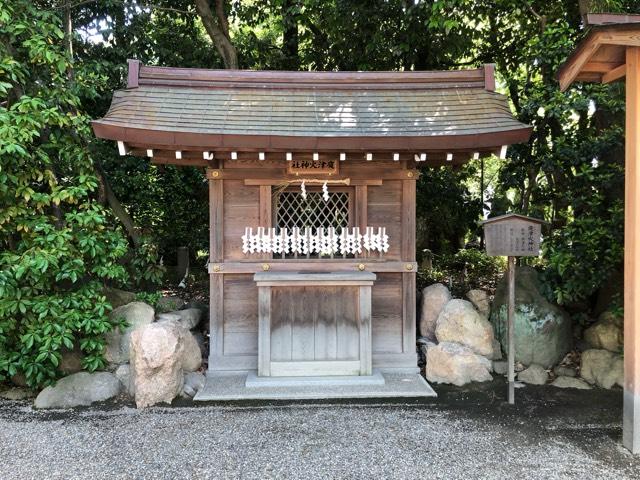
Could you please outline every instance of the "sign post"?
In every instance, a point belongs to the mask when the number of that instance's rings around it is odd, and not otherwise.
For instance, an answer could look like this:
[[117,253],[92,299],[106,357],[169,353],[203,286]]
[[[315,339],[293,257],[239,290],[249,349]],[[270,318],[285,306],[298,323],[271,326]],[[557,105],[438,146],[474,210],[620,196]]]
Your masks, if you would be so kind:
[[507,214],[502,216],[491,218],[482,223],[484,230],[487,254],[491,256],[508,256],[507,274],[508,284],[507,335],[508,387],[508,404],[515,404],[514,389],[515,385],[515,270],[517,257],[526,256],[538,256],[540,250],[541,226],[544,222],[538,219],[516,214]]

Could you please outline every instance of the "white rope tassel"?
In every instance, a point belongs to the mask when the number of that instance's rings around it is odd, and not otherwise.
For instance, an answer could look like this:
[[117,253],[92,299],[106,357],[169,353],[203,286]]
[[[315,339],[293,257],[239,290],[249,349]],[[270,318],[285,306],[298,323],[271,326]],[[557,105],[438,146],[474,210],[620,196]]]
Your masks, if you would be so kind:
[[305,185],[305,181],[303,180],[301,184],[301,194],[303,199],[306,200],[307,200],[307,193]]
[[386,227],[379,227],[379,233],[381,240],[380,249],[383,253],[387,253],[389,249],[390,245],[389,244],[389,238],[386,232]]
[[245,231],[244,235],[241,236],[243,243],[242,250],[244,254],[250,253],[254,253],[251,240],[252,240],[252,228],[248,227],[245,227]]

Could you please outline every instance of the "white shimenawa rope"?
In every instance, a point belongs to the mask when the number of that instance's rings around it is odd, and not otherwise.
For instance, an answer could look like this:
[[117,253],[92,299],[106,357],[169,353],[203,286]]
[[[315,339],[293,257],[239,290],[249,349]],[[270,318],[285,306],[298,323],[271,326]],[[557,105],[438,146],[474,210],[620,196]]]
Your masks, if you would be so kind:
[[303,232],[298,226],[291,229],[284,228],[279,231],[275,228],[257,227],[256,232],[250,227],[246,227],[245,232],[242,236],[242,250],[244,254],[262,253],[291,254],[320,254],[325,255],[338,254],[359,254],[363,251],[386,253],[389,249],[389,238],[384,227],[366,227],[364,235],[360,234],[360,227],[342,228],[338,235],[334,227],[313,229],[306,227]]

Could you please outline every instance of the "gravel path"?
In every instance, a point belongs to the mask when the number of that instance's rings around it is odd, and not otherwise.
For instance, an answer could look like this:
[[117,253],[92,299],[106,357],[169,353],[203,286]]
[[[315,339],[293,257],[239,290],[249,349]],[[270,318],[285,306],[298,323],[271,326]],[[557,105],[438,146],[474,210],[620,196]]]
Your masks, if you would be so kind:
[[490,388],[479,392],[443,391],[439,400],[406,404],[337,404],[250,406],[185,406],[138,411],[129,406],[105,405],[98,408],[53,412],[33,411],[28,403],[0,402],[0,479],[163,479],[202,478],[385,479],[400,478],[423,479],[636,479],[640,478],[640,458],[634,458],[619,446],[619,412],[611,412],[618,403],[618,397],[549,397],[544,389],[530,397],[518,390],[520,405],[515,409],[498,400]]

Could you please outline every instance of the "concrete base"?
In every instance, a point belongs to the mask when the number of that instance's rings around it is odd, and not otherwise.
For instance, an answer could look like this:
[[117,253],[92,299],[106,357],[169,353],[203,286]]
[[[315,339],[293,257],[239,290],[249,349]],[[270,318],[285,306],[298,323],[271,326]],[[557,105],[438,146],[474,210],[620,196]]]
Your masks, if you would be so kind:
[[245,383],[246,388],[267,388],[302,387],[309,386],[322,387],[345,386],[381,386],[385,384],[384,376],[378,371],[374,371],[373,375],[369,376],[320,376],[298,377],[259,377],[256,373],[252,371],[247,376]]
[[[312,378],[305,384],[304,379],[296,378],[297,385],[280,383],[270,385],[262,384],[258,387],[246,385],[255,385],[255,371],[249,374],[223,375],[209,375],[204,388],[197,393],[193,400],[201,401],[273,400],[349,399],[372,398],[400,398],[433,397],[437,396],[435,392],[419,374],[400,375],[376,372],[385,380],[382,384],[330,384],[319,382],[314,384]],[[334,382],[339,382],[340,378],[336,378]]]

